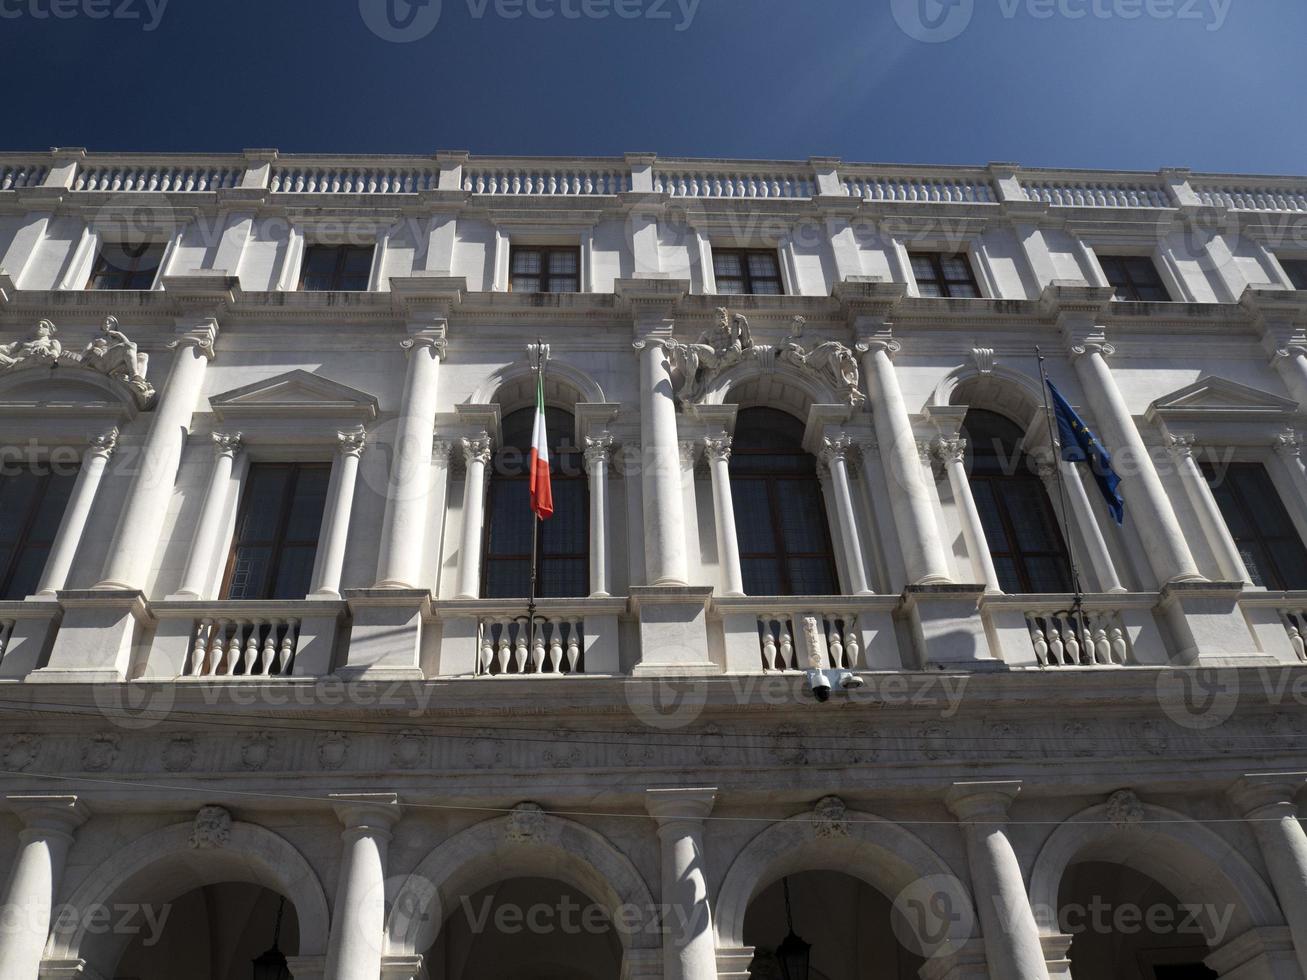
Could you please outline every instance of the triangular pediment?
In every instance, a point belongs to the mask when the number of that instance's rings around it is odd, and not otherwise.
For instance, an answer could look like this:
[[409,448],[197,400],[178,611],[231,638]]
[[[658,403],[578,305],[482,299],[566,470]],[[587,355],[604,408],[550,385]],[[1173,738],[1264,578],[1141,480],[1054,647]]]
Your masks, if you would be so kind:
[[270,418],[332,418],[349,417],[363,423],[377,417],[378,400],[370,394],[308,371],[297,369],[268,379],[228,391],[210,398],[210,404],[218,420]]
[[1204,378],[1154,401],[1148,413],[1165,419],[1235,417],[1247,418],[1291,415],[1298,411],[1298,404],[1290,399],[1256,388],[1223,378],[1213,376]]

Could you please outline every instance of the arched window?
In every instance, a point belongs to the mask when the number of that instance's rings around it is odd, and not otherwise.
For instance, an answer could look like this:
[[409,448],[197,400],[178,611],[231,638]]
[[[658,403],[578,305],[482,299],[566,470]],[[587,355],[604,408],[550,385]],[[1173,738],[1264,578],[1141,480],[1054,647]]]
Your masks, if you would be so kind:
[[738,412],[730,462],[731,485],[745,592],[751,595],[837,595],[839,588],[823,497],[816,470],[816,459],[802,448],[803,425],[790,414],[767,408],[751,408]]
[[[489,598],[519,598],[528,596],[532,545],[533,516],[529,504],[529,454],[535,410],[533,406],[510,413],[502,422],[503,444],[496,453],[489,481],[489,509],[486,523],[482,596]],[[568,411],[546,407],[554,512],[551,518],[540,522],[537,597],[575,597],[588,595],[588,497],[582,455],[573,444],[574,418]]]
[[1029,457],[1019,449],[1023,434],[1019,427],[1007,418],[992,412],[976,409],[968,411],[963,428],[972,457],[970,482],[1001,588],[1008,593],[1063,593],[1071,590],[1066,547],[1049,496]]

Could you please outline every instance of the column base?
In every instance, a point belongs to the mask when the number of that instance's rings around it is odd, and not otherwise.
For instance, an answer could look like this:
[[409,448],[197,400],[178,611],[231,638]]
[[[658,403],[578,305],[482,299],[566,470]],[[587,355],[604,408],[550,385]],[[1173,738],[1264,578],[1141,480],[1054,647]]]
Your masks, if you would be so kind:
[[908,585],[901,598],[902,610],[907,616],[911,626],[920,667],[966,666],[972,669],[1004,669],[1004,664],[993,656],[979,610],[980,602],[985,592],[984,584],[917,585]]
[[422,666],[422,648],[426,625],[431,613],[431,593],[425,589],[378,589],[346,590],[346,598],[353,620],[346,660],[333,671],[337,676],[348,679],[419,680],[426,676]]
[[707,650],[706,606],[712,595],[712,588],[644,586],[630,588],[629,609],[639,619],[640,661],[633,666],[632,675],[637,676],[655,674],[708,674],[721,672],[721,667],[708,659]]
[[46,666],[32,672],[27,679],[36,682],[94,682],[127,680],[132,667],[133,652],[141,647],[145,629],[156,624],[143,594],[138,591],[112,591],[84,590],[60,592],[59,598],[64,614]]
[[1274,665],[1280,660],[1261,651],[1239,603],[1244,584],[1237,582],[1204,582],[1172,582],[1163,587],[1158,607],[1171,631],[1178,648],[1173,662],[1179,665],[1236,666]]

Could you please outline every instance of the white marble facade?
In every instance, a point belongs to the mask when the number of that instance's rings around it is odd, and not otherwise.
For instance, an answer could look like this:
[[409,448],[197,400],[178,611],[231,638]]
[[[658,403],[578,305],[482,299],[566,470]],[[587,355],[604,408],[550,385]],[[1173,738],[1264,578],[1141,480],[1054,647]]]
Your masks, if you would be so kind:
[[[1293,288],[1307,254],[1307,180],[1189,173],[1117,173],[708,160],[298,156],[257,149],[228,157],[115,155],[59,150],[0,156],[0,444],[5,468],[72,465],[78,473],[33,594],[0,601],[0,978],[248,977],[285,899],[279,943],[294,978],[687,980],[780,977],[786,882],[795,931],[812,944],[810,977],[1304,979],[1307,974],[1307,842],[1296,807],[1307,773],[1306,593],[1258,587],[1200,466],[1260,462],[1297,535],[1307,537],[1307,469],[1298,450],[1307,402],[1307,292]],[[486,503],[504,416],[534,403],[527,344],[549,344],[547,402],[572,414],[587,490],[588,595],[540,603],[553,628],[533,651],[506,629],[523,603],[481,596]],[[1128,519],[1118,528],[1081,469],[1040,465],[1086,589],[1083,625],[1067,620],[1068,595],[1005,593],[968,472],[967,409],[995,411],[1019,425],[1032,456],[1047,446],[1035,346],[1054,380],[1117,458]],[[757,406],[789,412],[818,464],[840,595],[748,595],[729,463],[738,413]],[[330,463],[330,481],[306,595],[278,601],[222,599],[223,573],[252,464],[282,461]],[[576,247],[579,291],[542,294],[509,289],[514,246]],[[367,290],[300,289],[305,249],[338,243],[372,248]],[[162,249],[150,289],[85,289],[104,247],[128,240]],[[781,295],[720,295],[713,251],[747,247],[775,255]],[[926,297],[911,264],[919,252],[966,255],[978,297]],[[1104,260],[1150,259],[1171,301],[1116,301]],[[828,670],[835,692],[814,700],[808,668]]]

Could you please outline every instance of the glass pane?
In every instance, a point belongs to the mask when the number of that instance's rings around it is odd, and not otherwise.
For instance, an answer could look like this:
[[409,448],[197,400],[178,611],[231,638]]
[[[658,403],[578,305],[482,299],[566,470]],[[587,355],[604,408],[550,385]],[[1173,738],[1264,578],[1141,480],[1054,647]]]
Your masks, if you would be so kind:
[[1270,542],[1268,546],[1275,563],[1281,581],[1275,586],[1279,589],[1307,589],[1307,552],[1297,538],[1286,538]]
[[38,584],[49,553],[49,545],[29,545],[18,554],[10,584],[6,592],[6,598],[21,599],[34,592]]
[[312,246],[306,249],[303,262],[305,273],[313,275],[329,275],[335,272],[337,260],[337,248],[326,246]]
[[35,495],[40,491],[41,479],[29,473],[21,473],[0,479],[0,543],[13,543],[19,538],[32,507]]
[[748,267],[751,275],[757,277],[770,277],[774,278],[779,275],[776,255],[769,253],[753,252],[748,254]]
[[492,479],[490,490],[489,531],[487,551],[489,555],[514,555],[529,558],[532,546],[533,516],[529,507],[529,487],[526,479]]
[[264,599],[272,548],[268,546],[243,546],[238,549],[234,559],[228,594],[229,599]]
[[309,591],[316,550],[316,545],[287,546],[282,550],[276,580],[266,598],[273,599],[302,599]]
[[295,496],[292,502],[285,535],[288,541],[316,541],[320,533],[325,504],[330,471],[329,465],[308,465],[299,467],[295,488]]
[[576,273],[578,269],[578,254],[574,251],[551,251],[549,255],[549,270],[551,274],[564,273]]
[[514,249],[512,253],[511,271],[515,273],[536,274],[542,272],[542,257],[539,250],[529,249]]
[[972,480],[973,497],[977,506],[988,543],[992,551],[1009,552],[1011,548],[1000,513],[993,482],[987,480]]
[[783,591],[779,563],[776,559],[766,558],[743,558],[741,562],[745,592],[749,595],[761,596],[780,595]]
[[969,282],[971,278],[971,272],[968,260],[964,257],[958,256],[942,256],[940,260],[944,275],[948,279]]
[[343,272],[347,275],[362,275],[366,277],[370,272],[374,251],[373,247],[361,246],[346,249]]
[[542,561],[539,573],[538,594],[543,597],[571,597],[584,596],[589,593],[588,582],[588,558],[553,558]]
[[1307,290],[1307,260],[1286,260],[1282,259],[1281,264],[1294,288],[1298,290]]
[[719,252],[714,252],[713,260],[715,275],[720,276],[739,277],[743,275],[742,257],[739,253]]
[[280,518],[290,472],[289,468],[281,465],[263,465],[255,464],[249,468],[249,481],[242,510],[242,515],[237,535],[241,541],[269,542],[274,538]]
[[486,597],[491,598],[524,598],[528,596],[530,567],[529,559],[489,559],[486,564]]
[[28,533],[28,540],[46,543],[52,543],[56,534],[74,484],[75,477],[69,474],[59,475],[52,474],[45,483],[44,490]]
[[573,276],[553,276],[549,281],[549,292],[555,293],[570,292],[579,292],[579,282],[577,278]]
[[1264,558],[1263,550],[1258,544],[1247,541],[1237,541],[1238,549],[1250,578],[1254,585],[1270,588],[1278,587],[1276,583],[1270,580],[1267,574],[1268,566]]
[[1015,558],[994,555],[993,560],[1001,588],[1005,593],[1016,594],[1024,592],[1018,572]]
[[935,270],[933,261],[931,257],[926,255],[911,255],[911,265],[914,277],[919,283],[924,280],[935,280]]
[[539,292],[541,283],[539,277],[525,276],[520,276],[514,275],[511,280],[510,289],[515,292],[524,292],[528,293]]
[[[0,544],[0,575],[7,575],[11,560],[13,556],[13,549],[10,545]],[[25,595],[16,595],[7,590],[0,591],[0,599],[12,599],[16,598],[20,599],[25,597]],[[0,579],[1,585],[4,579]]]
[[544,555],[565,555],[580,556],[588,554],[588,504],[585,483],[581,480],[554,480],[552,486],[555,511],[552,517],[541,523],[541,548]]
[[1232,535],[1238,540],[1250,538],[1255,534],[1255,528],[1243,505],[1236,496],[1227,476],[1227,481],[1213,487],[1213,495]]
[[784,550],[791,553],[827,553],[826,512],[819,484],[814,476],[810,481],[786,480],[777,481],[774,485],[781,522],[781,534]]
[[1155,286],[1151,285],[1141,285],[1136,287],[1135,292],[1136,301],[1147,302],[1165,302],[1170,300],[1169,294],[1163,286],[1159,285]]
[[925,297],[939,297],[943,296],[941,288],[934,281],[923,282],[918,280],[918,291],[920,296]]
[[783,292],[781,284],[775,281],[761,280],[755,280],[753,283],[753,294],[762,295],[781,295]]
[[948,293],[950,298],[978,298],[980,294],[977,288],[973,285],[969,283],[951,283],[948,288]]
[[832,595],[840,593],[831,562],[822,558],[789,559],[787,565],[790,579],[791,595]]
[[743,282],[737,279],[717,279],[717,293],[725,295],[739,295],[744,293]]
[[1030,551],[1051,551],[1060,550],[1060,533],[1048,511],[1044,487],[1038,481],[1021,477],[1014,477],[1003,482],[998,489],[1003,496],[1019,549]]
[[740,548],[743,553],[758,553],[771,554],[777,550],[777,540],[773,527],[766,482],[756,479],[732,479],[732,492],[737,531]]
[[1031,580],[1030,590],[1037,593],[1046,592],[1058,593],[1071,591],[1065,560],[1059,557],[1033,557],[1026,560],[1027,571]]

